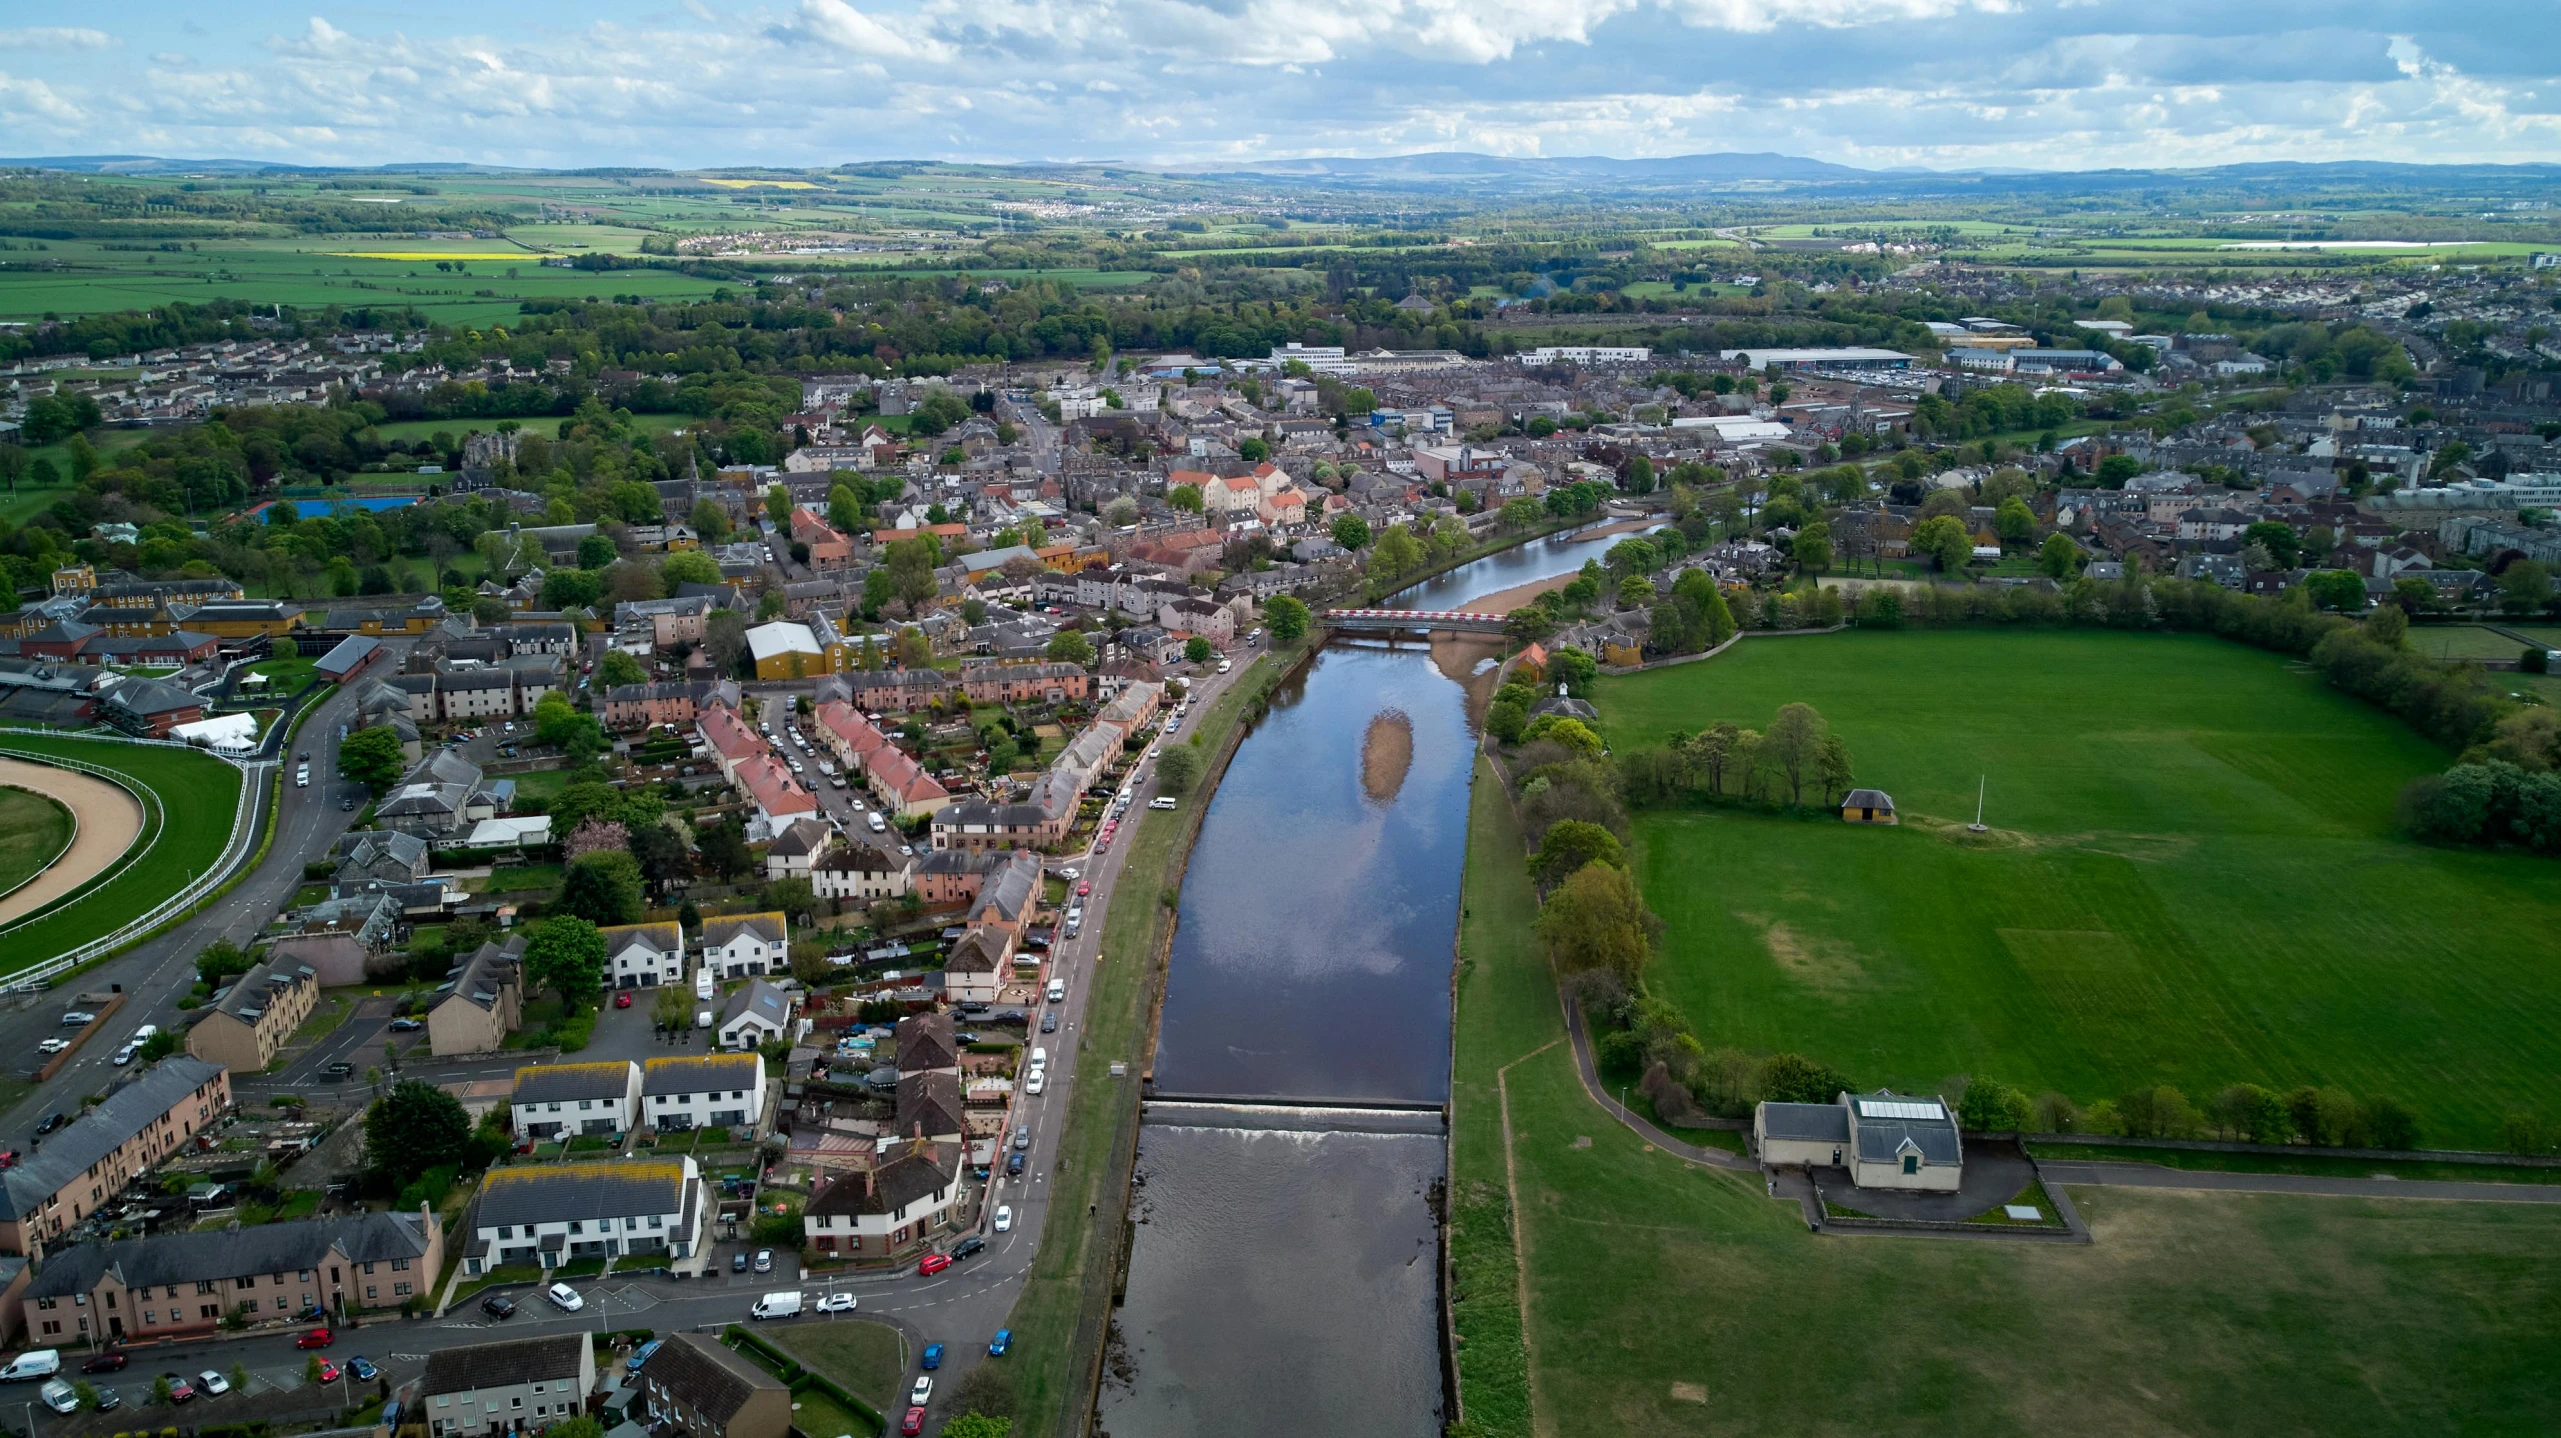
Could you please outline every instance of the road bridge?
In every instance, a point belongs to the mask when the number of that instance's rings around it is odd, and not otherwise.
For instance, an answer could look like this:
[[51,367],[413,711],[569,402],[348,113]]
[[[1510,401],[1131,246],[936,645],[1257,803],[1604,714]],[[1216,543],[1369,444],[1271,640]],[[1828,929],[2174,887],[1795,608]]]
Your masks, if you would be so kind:
[[1385,633],[1450,631],[1500,634],[1504,630],[1505,616],[1497,613],[1362,608],[1358,609],[1333,608],[1322,611],[1324,625],[1340,631]]

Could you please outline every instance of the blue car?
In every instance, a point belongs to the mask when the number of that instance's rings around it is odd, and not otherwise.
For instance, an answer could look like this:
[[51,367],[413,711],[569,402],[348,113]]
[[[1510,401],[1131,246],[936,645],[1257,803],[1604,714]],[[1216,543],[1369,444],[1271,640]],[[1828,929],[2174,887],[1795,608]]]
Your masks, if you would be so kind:
[[379,1369],[362,1355],[356,1355],[348,1361],[347,1370],[358,1382],[373,1382],[379,1375]]
[[662,1345],[664,1341],[653,1339],[640,1347],[627,1361],[627,1371],[637,1372]]
[[990,1341],[988,1351],[991,1356],[1003,1356],[1010,1348],[1011,1334],[1009,1329],[999,1329]]
[[929,1345],[922,1351],[921,1368],[927,1371],[937,1370],[941,1365],[943,1354],[943,1345],[938,1343]]

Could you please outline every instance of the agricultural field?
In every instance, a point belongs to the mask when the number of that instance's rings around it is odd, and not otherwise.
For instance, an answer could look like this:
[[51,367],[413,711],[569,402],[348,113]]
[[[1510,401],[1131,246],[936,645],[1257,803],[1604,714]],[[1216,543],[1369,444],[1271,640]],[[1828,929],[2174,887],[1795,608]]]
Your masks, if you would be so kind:
[[[1611,741],[1628,749],[1723,720],[1758,728],[1785,702],[1811,703],[1847,742],[1860,782],[1892,793],[1905,821],[1890,830],[1701,807],[1640,812],[1634,833],[1640,876],[1669,937],[1647,983],[1683,1008],[1708,1046],[1807,1053],[1866,1086],[1928,1091],[1961,1074],[2089,1103],[2164,1082],[2199,1100],[2232,1083],[2332,1085],[2415,1108],[2423,1146],[2496,1148],[2509,1112],[2560,1118],[2548,1077],[2561,1062],[2561,976],[2543,958],[2561,909],[2549,859],[2419,847],[2394,833],[2393,802],[2402,785],[2451,759],[2400,724],[2268,654],[2205,637],[2063,632],[1859,633],[1748,641],[1720,660],[1598,682],[1595,698]],[[1985,839],[1967,837],[1979,779],[1988,786]]]
[[228,841],[241,795],[239,770],[200,751],[141,746],[68,736],[12,731],[0,737],[0,746],[23,757],[68,757],[111,768],[145,793],[147,814],[142,836],[124,862],[84,888],[0,932],[0,972],[12,972],[41,963],[111,931],[149,910],[209,870]]
[[[1528,931],[1535,911],[1509,806],[1481,767],[1471,830],[1455,1026],[1452,1201],[1461,1384],[1467,1416],[1491,1435],[1790,1434],[2121,1432],[2504,1432],[2531,1429],[2561,1347],[2561,1278],[2543,1257],[2561,1237],[2561,1208],[2075,1187],[2068,1192],[2097,1238],[2090,1247],[1809,1235],[1794,1204],[1770,1202],[1753,1177],[1691,1167],[1649,1146],[1593,1105],[1576,1078],[1552,979]],[[1733,892],[1749,881],[1719,874],[1698,882]]]

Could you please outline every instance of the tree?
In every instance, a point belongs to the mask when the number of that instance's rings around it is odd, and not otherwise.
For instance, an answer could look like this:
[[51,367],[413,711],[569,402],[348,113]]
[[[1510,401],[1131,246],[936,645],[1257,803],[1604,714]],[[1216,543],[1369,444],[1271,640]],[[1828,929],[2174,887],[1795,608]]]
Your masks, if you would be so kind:
[[402,1079],[368,1108],[364,1123],[365,1150],[368,1167],[395,1190],[405,1187],[428,1169],[461,1164],[470,1135],[471,1121],[459,1101],[441,1088],[417,1079]]
[[1804,703],[1791,703],[1781,707],[1765,735],[1766,753],[1786,778],[1791,805],[1801,805],[1802,783],[1810,772],[1819,775],[1823,742],[1828,728],[1818,712]]
[[894,542],[887,547],[886,560],[893,597],[915,609],[929,602],[939,593],[939,581],[935,573],[936,551],[928,535]]
[[557,690],[544,694],[537,704],[533,715],[537,741],[560,750],[574,765],[583,763],[604,749],[606,742],[601,726],[592,715],[578,712],[563,693]]
[[706,618],[703,651],[716,673],[726,676],[733,673],[746,647],[745,635],[748,624],[747,617],[733,609],[714,609]]
[[1264,603],[1265,623],[1276,645],[1293,645],[1308,632],[1312,618],[1308,605],[1294,596],[1284,594],[1273,596]]
[[1171,486],[1167,492],[1167,502],[1170,508],[1185,513],[1198,514],[1204,511],[1204,500],[1200,489],[1197,485],[1182,484]]
[[1423,564],[1425,556],[1421,543],[1406,525],[1391,526],[1373,541],[1368,566],[1371,573],[1391,578],[1409,573]]
[[696,833],[695,858],[705,871],[726,881],[749,871],[753,862],[748,853],[741,828],[733,823],[717,822],[703,825]]
[[[972,1412],[962,1414],[945,1423],[939,1431],[943,1438],[1009,1438],[1014,1426],[1013,1419]],[[964,1382],[980,1373],[993,1370],[993,1365],[981,1363],[964,1377]]]
[[1176,744],[1163,748],[1156,762],[1156,772],[1159,788],[1165,793],[1177,795],[1187,793],[1199,782],[1206,768],[1206,756],[1193,744]]
[[2321,570],[2310,573],[2302,584],[2318,608],[2353,613],[2362,611],[2365,605],[2365,588],[2363,579],[2351,570]]
[[1629,456],[1624,470],[1620,477],[1620,484],[1628,493],[1639,495],[1650,495],[1656,487],[1656,475],[1651,459],[1641,454]]
[[1588,698],[1591,686],[1597,677],[1598,667],[1596,659],[1586,651],[1574,646],[1562,646],[1550,656],[1545,675],[1548,684],[1562,686],[1564,693],[1571,697]]
[[1633,880],[1623,869],[1595,862],[1573,873],[1550,895],[1537,920],[1536,929],[1557,968],[1567,973],[1605,969],[1633,982],[1651,956],[1662,922],[1646,910]]
[[1806,574],[1820,574],[1828,570],[1833,562],[1833,549],[1828,524],[1819,520],[1808,524],[1798,532],[1793,545],[1792,556],[1799,571]]
[[1498,522],[1507,530],[1518,531],[1533,527],[1544,519],[1545,511],[1537,500],[1522,496],[1507,501],[1498,512]]
[[807,878],[791,876],[769,881],[763,891],[763,902],[766,908],[781,911],[795,920],[805,922],[815,911],[816,900],[811,882]]
[[1845,743],[1837,733],[1826,733],[1822,739],[1817,761],[1826,807],[1834,806],[1848,791],[1854,780],[1852,761]]
[[2058,532],[2047,537],[2039,551],[2038,566],[2041,573],[2059,582],[2068,579],[2078,570],[2079,549],[2070,538]]
[[2023,544],[2034,537],[2036,526],[2034,514],[2022,499],[2015,494],[1999,500],[1995,515],[1995,529],[2004,544]]
[[790,491],[786,485],[777,483],[769,486],[765,496],[764,507],[767,518],[777,530],[787,530],[793,507]]
[[1216,649],[1208,639],[1198,636],[1194,636],[1186,641],[1184,648],[1184,655],[1187,662],[1197,665],[1209,663]]
[[387,726],[357,730],[339,745],[338,770],[342,778],[365,785],[377,798],[397,782],[407,762],[399,736]]
[[2127,482],[2144,472],[2141,462],[2129,455],[2110,455],[2101,461],[2094,473],[2098,488],[2121,489]]
[[594,606],[602,596],[603,588],[600,576],[590,571],[579,569],[559,569],[545,575],[540,596],[545,607],[554,610],[586,609]]
[[2266,549],[2278,569],[2293,569],[2302,553],[2302,541],[2291,525],[2276,521],[2257,521],[2246,527],[2241,536],[2244,544],[2256,544]]
[[1083,631],[1076,629],[1062,629],[1051,638],[1044,651],[1050,661],[1090,667],[1095,661],[1095,650]]
[[1534,875],[1542,885],[1552,886],[1593,862],[1624,868],[1625,860],[1621,843],[1609,829],[1597,823],[1567,819],[1550,825],[1531,861]]
[[1101,515],[1105,523],[1117,528],[1125,528],[1137,523],[1141,512],[1137,500],[1125,495],[1116,497],[1103,507]]
[[1336,517],[1331,526],[1330,533],[1333,541],[1347,551],[1357,551],[1367,546],[1371,541],[1371,531],[1366,521],[1356,514],[1347,513]]
[[644,883],[652,894],[663,894],[666,886],[690,876],[692,869],[692,852],[678,833],[664,824],[651,824],[630,832],[629,848],[638,865]]
[[661,563],[661,578],[671,594],[680,584],[717,585],[722,581],[718,565],[709,555],[697,550],[680,550],[669,553]]
[[1913,528],[1908,545],[1910,552],[1930,556],[1943,572],[1960,571],[1971,556],[1972,540],[1963,523],[1953,516],[1942,514],[1923,520]]
[[1580,756],[1593,757],[1601,754],[1605,746],[1597,733],[1578,717],[1550,714],[1532,721],[1521,735],[1522,743],[1533,743],[1543,740],[1557,744]]
[[716,544],[725,542],[731,533],[732,523],[729,509],[719,500],[706,497],[696,501],[691,512],[691,524],[703,544]]
[[566,1006],[573,1008],[596,993],[603,983],[608,948],[595,923],[583,917],[564,915],[544,919],[532,925],[523,957],[524,976],[531,986],[551,988],[560,994]]
[[1852,1088],[1851,1081],[1836,1069],[1793,1053],[1779,1053],[1762,1062],[1757,1085],[1760,1097],[1771,1102],[1835,1104],[1840,1094]]
[[2498,578],[2504,606],[2513,611],[2524,612],[2542,606],[2553,592],[2552,571],[2538,560],[2521,559],[2511,562]]
[[645,683],[647,679],[647,672],[635,657],[624,651],[617,649],[608,651],[598,666],[596,683],[605,688]]
[[828,502],[828,521],[833,528],[849,534],[862,528],[862,503],[848,485],[837,483],[830,488]]
[[604,927],[637,922],[644,908],[643,877],[637,860],[627,849],[613,849],[581,854],[568,865],[558,906],[564,912]]
[[2034,1123],[2033,1105],[2024,1093],[1996,1080],[1980,1079],[1968,1083],[1957,1106],[1958,1119],[1963,1128],[1978,1133],[2027,1131]]
[[1617,596],[1620,608],[1631,610],[1650,607],[1657,596],[1652,581],[1640,574],[1629,574],[1619,582]]

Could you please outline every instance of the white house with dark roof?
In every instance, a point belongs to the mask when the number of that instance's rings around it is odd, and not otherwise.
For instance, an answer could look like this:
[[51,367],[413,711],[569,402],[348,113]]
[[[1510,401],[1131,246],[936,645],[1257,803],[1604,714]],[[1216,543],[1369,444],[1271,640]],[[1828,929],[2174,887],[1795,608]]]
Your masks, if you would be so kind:
[[642,1066],[641,1099],[644,1123],[661,1131],[714,1127],[752,1130],[760,1123],[764,1112],[765,1067],[761,1056],[751,1050],[743,1053],[651,1058]]
[[1961,1136],[1953,1112],[1940,1098],[1904,1096],[1883,1089],[1865,1096],[1842,1092],[1832,1104],[1764,1102],[1755,1107],[1753,1145],[1765,1167],[1843,1168],[1858,1187],[1950,1193],[1961,1187],[1963,1156]]
[[405,1417],[425,1420],[431,1438],[465,1438],[469,1435],[535,1432],[580,1415],[597,1376],[592,1339],[584,1332],[438,1349],[430,1353],[414,1404]]
[[583,1257],[659,1258],[680,1273],[698,1274],[706,1264],[709,1206],[696,1160],[689,1156],[668,1160],[626,1160],[507,1166],[491,1170],[484,1182],[464,1254],[465,1274],[475,1276],[502,1265],[536,1263],[547,1270]]
[[727,1049],[752,1049],[767,1041],[793,1037],[795,999],[791,993],[759,977],[731,995],[716,1028],[720,1045]]
[[838,1178],[812,1198],[804,1210],[804,1232],[808,1245],[824,1253],[889,1255],[950,1227],[950,1213],[965,1189],[960,1177],[962,1144],[887,1140],[876,1165]]
[[704,921],[702,947],[703,963],[717,978],[732,979],[785,971],[788,966],[788,932],[786,916],[778,910],[713,918]]
[[606,983],[617,989],[669,985],[682,982],[686,973],[685,948],[681,926],[673,921],[603,927],[600,932],[607,945]]
[[516,1070],[509,1112],[517,1135],[537,1138],[628,1133],[635,1127],[640,1109],[640,1071],[637,1064],[624,1061],[534,1064]]

